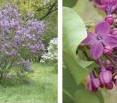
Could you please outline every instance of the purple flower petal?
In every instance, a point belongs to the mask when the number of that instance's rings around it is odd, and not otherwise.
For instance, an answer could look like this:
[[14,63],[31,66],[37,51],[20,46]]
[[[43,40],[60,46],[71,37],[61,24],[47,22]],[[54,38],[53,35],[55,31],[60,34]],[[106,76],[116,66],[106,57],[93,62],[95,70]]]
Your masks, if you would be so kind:
[[91,56],[92,58],[96,60],[97,59],[103,54],[103,49],[104,51],[103,45],[101,43],[97,43],[97,44],[91,46],[91,52],[90,50]]
[[83,40],[82,44],[87,45],[93,45],[96,41],[97,43],[97,38],[96,40],[97,34],[89,32],[87,38],[84,40]]
[[113,87],[113,82],[111,82],[107,84],[104,86],[108,89],[112,89]]
[[93,77],[92,82],[95,88],[99,88],[100,84],[100,82],[98,78],[94,78]]
[[100,80],[103,85],[109,84],[112,80],[112,72],[104,68],[101,68],[101,71],[99,76]]
[[100,81],[97,81],[97,77],[96,79],[93,74],[89,74],[91,75],[88,75],[87,82],[88,80],[87,84],[87,88],[89,91],[93,91],[93,92],[97,91],[98,87],[99,87],[100,83],[97,83]]
[[105,40],[104,44],[111,47],[112,48],[117,47],[117,37],[113,36],[110,34],[111,35],[106,35],[104,38],[104,42]]
[[115,0],[97,0],[100,1],[102,4],[107,3],[115,3],[117,1]]
[[98,34],[103,35],[104,34],[105,35],[109,33],[110,31],[110,27],[109,23],[105,22],[102,22],[98,24],[97,25],[95,29],[95,32]]

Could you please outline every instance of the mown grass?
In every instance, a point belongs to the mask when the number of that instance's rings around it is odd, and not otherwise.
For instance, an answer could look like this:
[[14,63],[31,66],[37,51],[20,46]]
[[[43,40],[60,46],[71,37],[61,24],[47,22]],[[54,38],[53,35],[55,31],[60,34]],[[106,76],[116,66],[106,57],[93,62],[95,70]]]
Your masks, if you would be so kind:
[[30,79],[31,77],[30,83],[21,83],[17,82],[14,80],[5,81],[0,84],[0,103],[57,103],[57,72],[56,74],[54,66],[38,64],[33,64],[33,66],[32,66],[34,70],[34,72],[30,74]]

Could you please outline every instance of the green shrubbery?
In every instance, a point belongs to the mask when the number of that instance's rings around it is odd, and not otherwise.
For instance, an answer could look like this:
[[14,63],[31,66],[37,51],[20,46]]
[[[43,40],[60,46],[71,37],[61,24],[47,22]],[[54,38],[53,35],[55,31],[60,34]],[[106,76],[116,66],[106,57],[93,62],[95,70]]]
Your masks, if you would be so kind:
[[58,55],[58,38],[52,38],[54,39],[50,40],[49,45],[47,48],[47,50],[41,57],[41,58],[40,62],[45,63],[57,63]]

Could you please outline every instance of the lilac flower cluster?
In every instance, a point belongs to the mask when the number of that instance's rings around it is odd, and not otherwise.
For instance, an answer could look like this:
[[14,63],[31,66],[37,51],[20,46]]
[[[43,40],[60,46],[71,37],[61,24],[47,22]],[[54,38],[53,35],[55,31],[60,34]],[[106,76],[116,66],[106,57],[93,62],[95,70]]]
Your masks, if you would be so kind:
[[104,21],[102,22],[97,25],[96,24],[95,31],[94,33],[90,32],[89,31],[88,36],[83,42],[83,44],[88,45],[89,45],[90,49],[91,49],[90,52],[92,58],[96,60],[97,59],[98,59],[105,53],[111,53],[113,49],[113,48],[117,47],[117,38],[114,34],[113,36],[110,31],[111,31],[111,29],[109,23],[108,23]]
[[7,5],[7,6],[1,9],[0,12],[0,45],[1,43],[0,48],[1,48],[0,52],[6,53],[8,54],[12,54],[11,52],[16,52],[13,54],[17,53],[18,53],[18,49],[22,47],[24,48],[28,48],[33,54],[35,50],[35,53],[40,53],[40,49],[42,51],[44,50],[44,46],[41,39],[44,33],[45,27],[45,23],[42,21],[38,21],[34,19],[33,19],[26,21],[23,20],[20,13],[19,13],[17,8],[15,6]]
[[101,8],[102,10],[106,12],[107,16],[105,19],[107,21],[111,24],[114,22],[114,18],[113,18],[112,14],[116,12],[117,8],[117,0],[93,0],[97,7]]
[[90,91],[95,91],[99,89],[100,88],[104,88],[111,89],[115,86],[117,86],[117,64],[116,66],[117,60],[117,29],[115,23],[115,19],[113,15],[115,15],[117,8],[117,0],[93,0],[98,7],[105,11],[107,15],[102,22],[98,23],[95,27],[95,31],[93,32],[88,32],[88,36],[87,37],[82,43],[82,45],[87,46],[89,50],[90,54],[90,59],[95,61],[96,65],[95,70],[91,71],[92,72],[88,75],[87,82],[87,86]]
[[[0,55],[4,55],[8,57],[9,58],[11,58],[11,62],[12,62],[12,58],[17,59],[18,57],[18,63],[20,58],[21,62],[23,60],[22,57],[21,53],[23,49],[29,50],[26,52],[29,52],[31,56],[32,55],[38,55],[42,54],[44,50],[45,50],[44,45],[42,41],[42,38],[44,34],[45,28],[45,23],[43,21],[39,21],[33,18],[31,18],[26,21],[24,20],[22,16],[19,12],[16,6],[9,4],[4,7],[0,9]],[[28,63],[27,62],[23,64],[26,64],[25,69],[25,70],[29,70],[26,68],[29,67]],[[23,54],[25,55],[24,51]],[[9,64],[8,62],[6,65]]]
[[112,14],[116,9],[117,11],[117,0],[94,0],[95,4],[96,2],[96,6],[97,6],[103,10],[108,14]]
[[94,71],[91,72],[87,79],[87,82],[88,80],[87,86],[90,91],[96,91],[100,88],[104,88],[111,89],[115,86],[117,86],[117,78],[114,76],[113,75],[115,71],[111,70],[114,68],[110,67],[105,68],[107,67],[100,67],[102,68],[98,68],[100,69],[99,73],[95,73]]

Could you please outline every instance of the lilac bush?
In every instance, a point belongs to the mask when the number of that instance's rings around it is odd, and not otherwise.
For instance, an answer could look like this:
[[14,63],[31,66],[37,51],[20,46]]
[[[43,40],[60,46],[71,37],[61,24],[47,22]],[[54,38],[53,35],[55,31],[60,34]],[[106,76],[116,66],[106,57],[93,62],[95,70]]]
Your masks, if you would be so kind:
[[92,31],[88,32],[88,35],[86,39],[84,40],[83,41],[81,45],[87,47],[88,51],[89,49],[88,59],[94,61],[96,66],[95,65],[95,69],[91,71],[87,78],[87,88],[91,91],[96,91],[100,88],[104,88],[111,89],[117,86],[117,63],[116,65],[117,59],[117,28],[116,23],[117,25],[116,19],[117,1],[117,0],[93,0],[94,4],[99,8],[105,12],[106,16],[102,21],[95,26],[95,30],[93,33]]
[[43,21],[39,21],[31,17],[26,21],[24,20],[22,16],[19,12],[17,7],[13,5],[9,4],[4,7],[0,9],[0,49],[0,74],[2,79],[4,74],[5,75],[9,73],[13,67],[18,70],[14,70],[18,73],[22,73],[26,71],[26,72],[31,70],[30,63],[28,59],[29,59],[32,57],[42,55],[42,52],[43,54],[45,48],[43,43],[42,40],[43,35],[45,30],[45,24]]

